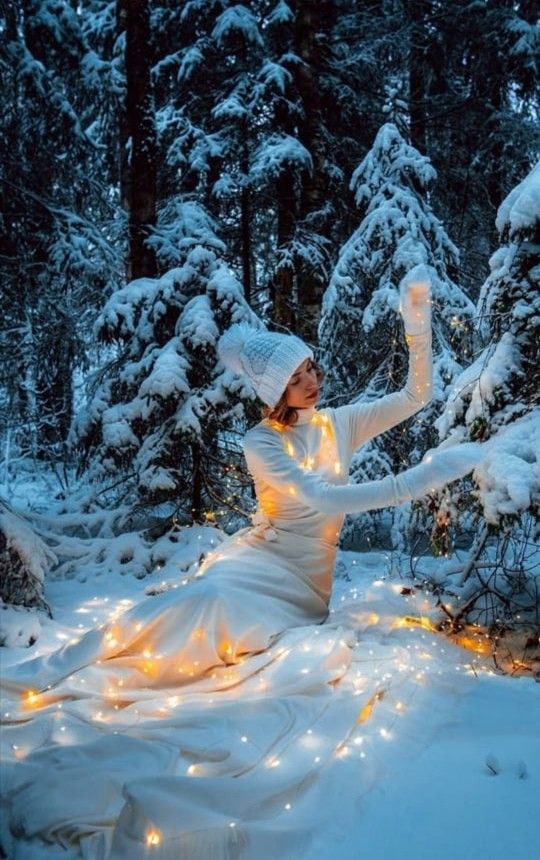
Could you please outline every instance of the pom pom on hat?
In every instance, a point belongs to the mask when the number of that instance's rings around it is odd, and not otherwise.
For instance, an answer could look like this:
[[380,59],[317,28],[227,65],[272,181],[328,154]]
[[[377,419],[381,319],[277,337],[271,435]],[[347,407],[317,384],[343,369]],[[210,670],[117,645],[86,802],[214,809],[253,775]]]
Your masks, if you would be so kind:
[[218,343],[217,348],[218,356],[226,367],[236,373],[242,375],[246,373],[240,357],[243,350],[248,339],[258,333],[252,326],[245,322],[241,322],[233,325],[223,334]]
[[282,334],[278,332],[269,332],[264,329],[258,330],[246,322],[233,324],[221,337],[217,346],[217,353],[223,364],[234,373],[247,377],[257,395],[269,406],[274,407],[282,395],[288,383],[289,378],[306,358],[313,358],[313,350],[295,335]]

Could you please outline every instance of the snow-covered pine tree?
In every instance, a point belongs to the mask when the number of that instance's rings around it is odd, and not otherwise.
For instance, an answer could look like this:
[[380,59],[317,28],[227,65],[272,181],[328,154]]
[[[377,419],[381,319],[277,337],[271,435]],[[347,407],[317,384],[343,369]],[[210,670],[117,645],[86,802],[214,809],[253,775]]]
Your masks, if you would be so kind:
[[444,412],[436,422],[441,442],[450,437],[489,440],[489,458],[474,472],[472,492],[467,492],[461,481],[418,507],[430,510],[434,517],[432,537],[435,551],[447,555],[453,539],[467,530],[475,535],[470,548],[441,563],[436,592],[451,595],[452,609],[445,609],[454,630],[466,622],[477,623],[498,634],[506,628],[533,627],[538,635],[538,597],[540,581],[534,555],[540,531],[540,410],[537,402],[540,389],[540,163],[514,188],[499,207],[496,224],[503,245],[490,257],[491,271],[482,288],[478,303],[479,321],[478,335],[484,344],[475,360],[453,383]]
[[5,326],[0,347],[0,385],[3,390],[1,417],[12,431],[13,442],[23,454],[47,459],[60,457],[72,417],[75,370],[86,362],[86,326],[96,306],[117,282],[121,268],[120,235],[124,223],[115,208],[116,197],[110,172],[113,162],[106,147],[111,140],[111,95],[110,76],[112,43],[106,34],[106,0],[92,0],[75,10],[70,4],[28,0],[4,5],[0,14],[0,61],[2,65],[2,93],[0,110],[1,184],[0,275]]
[[422,49],[424,88],[422,103],[427,106],[428,152],[440,178],[433,192],[433,205],[437,210],[445,212],[445,223],[462,254],[462,283],[475,299],[482,280],[477,274],[484,269],[497,239],[494,223],[498,207],[504,197],[526,172],[540,145],[538,118],[538,16],[535,4],[528,0],[471,3],[467,0],[453,0],[452,4],[440,4],[434,17],[431,4],[423,4],[425,44],[416,47]]
[[73,441],[84,449],[83,468],[104,486],[122,481],[125,489],[134,488],[139,504],[150,505],[171,501],[183,521],[202,520],[207,509],[222,506],[228,501],[229,471],[241,463],[241,451],[230,441],[244,415],[244,404],[253,398],[253,393],[220,364],[215,349],[218,338],[231,324],[245,320],[261,326],[244,299],[242,288],[216,249],[216,235],[209,235],[207,245],[186,240],[183,262],[157,279],[139,278],[115,293],[106,304],[96,324],[96,335],[103,341],[117,346],[118,354],[99,375],[94,394],[74,425]]
[[[305,1],[263,0],[247,5],[225,0],[219,4],[188,3],[181,10],[155,13],[159,54],[156,76],[159,100],[158,125],[169,165],[179,172],[182,191],[195,192],[223,227],[222,235],[242,275],[246,298],[263,314],[270,300],[275,323],[295,329],[313,341],[320,310],[322,287],[328,276],[332,231],[338,231],[347,203],[343,187],[345,171],[337,164],[351,158],[350,149],[361,151],[356,139],[357,119],[351,92],[342,80],[347,66],[342,57],[334,57],[333,32],[339,18],[339,4],[332,0],[315,4]],[[339,105],[349,132],[346,142],[331,139],[330,126],[336,115],[335,87],[339,87]]]
[[[458,265],[458,252],[430,207],[428,190],[436,176],[429,160],[407,142],[401,113],[402,107],[397,100],[395,121],[382,126],[370,151],[352,175],[351,186],[363,216],[359,227],[342,248],[323,301],[323,312],[319,329],[320,360],[326,372],[324,401],[334,406],[357,400],[372,400],[400,387],[405,382],[408,354],[398,314],[400,280],[416,265],[427,266],[432,285],[434,353],[434,396],[432,402],[418,415],[367,444],[356,454],[352,464],[352,474],[355,480],[362,481],[378,478],[417,462],[436,437],[432,422],[446,400],[449,387],[462,368],[460,363],[468,350],[467,330],[474,306],[455,281]],[[368,514],[348,518],[344,533],[346,540],[354,529],[354,523],[361,524],[363,533],[371,535],[380,519],[380,513]]]
[[[246,298],[263,310],[270,286],[276,324],[294,325],[291,294],[294,263],[290,253],[297,213],[300,176],[312,167],[309,153],[299,140],[295,122],[301,113],[293,77],[299,59],[291,48],[294,29],[294,12],[285,1],[262,0],[249,6],[226,0],[219,4],[187,3],[181,12],[182,42],[173,53],[174,35],[163,48],[172,52],[157,63],[156,74],[163,81],[157,86],[169,102],[158,111],[158,127],[167,146],[167,162],[181,172],[181,191],[194,192],[223,226],[223,236],[242,271]],[[167,80],[173,80],[172,94],[168,94]],[[174,17],[170,14],[166,22],[170,28]],[[178,32],[178,12],[174,30],[170,33]]]
[[[176,74],[173,101],[181,130],[171,139],[171,111],[164,112],[166,124],[163,128],[163,138],[168,142],[168,162],[182,166],[183,184],[196,183],[210,213],[218,218],[232,258],[236,260],[241,271],[246,301],[251,302],[256,280],[253,250],[253,191],[250,173],[252,159],[259,137],[264,134],[267,123],[264,112],[266,82],[264,75],[264,40],[256,10],[231,2],[213,5],[187,4],[181,14],[185,43],[178,52],[178,70]],[[167,78],[170,64],[163,60],[159,63],[160,77]],[[180,96],[190,109],[179,112],[176,103]]]

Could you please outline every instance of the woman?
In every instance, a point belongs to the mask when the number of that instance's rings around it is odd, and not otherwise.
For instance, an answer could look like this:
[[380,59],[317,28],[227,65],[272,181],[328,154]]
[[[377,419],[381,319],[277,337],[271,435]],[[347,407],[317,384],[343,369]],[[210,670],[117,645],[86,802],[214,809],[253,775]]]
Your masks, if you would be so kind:
[[[328,618],[333,566],[340,529],[345,513],[397,505],[470,472],[481,458],[479,444],[464,444],[437,454],[402,474],[359,485],[346,483],[350,459],[358,446],[417,412],[431,398],[432,368],[429,284],[405,279],[400,306],[410,353],[407,383],[403,389],[374,402],[316,411],[320,376],[310,348],[295,336],[256,331],[244,324],[234,325],[221,339],[217,350],[225,366],[245,376],[267,408],[265,418],[244,436],[244,453],[255,484],[259,507],[251,525],[224,541],[186,586],[149,597],[103,628],[89,631],[79,642],[15,667],[4,680],[4,693],[11,697],[7,721],[31,754],[8,773],[6,794],[11,811],[11,829],[27,838],[35,836],[76,846],[87,857],[141,858],[152,845],[161,857],[210,858],[285,856],[285,846],[278,850],[271,812],[275,799],[286,791],[305,791],[313,776],[313,759],[307,776],[301,763],[287,775],[276,776],[264,755],[296,725],[314,725],[328,717],[328,687],[345,674],[354,640],[352,631],[335,630],[312,667],[298,669],[294,655],[312,653],[320,625]],[[339,739],[350,721],[351,703],[343,703],[333,715],[330,736]],[[254,750],[249,765],[230,744],[242,727]],[[60,705],[71,742],[60,747],[55,732]],[[83,774],[87,785],[83,799],[75,789]],[[275,658],[294,650],[291,664]],[[287,830],[287,848],[299,848]],[[261,694],[273,687],[273,695],[261,701]],[[283,706],[287,714],[287,729],[283,729]],[[208,696],[220,690],[219,702]],[[208,701],[215,716],[207,716]]]

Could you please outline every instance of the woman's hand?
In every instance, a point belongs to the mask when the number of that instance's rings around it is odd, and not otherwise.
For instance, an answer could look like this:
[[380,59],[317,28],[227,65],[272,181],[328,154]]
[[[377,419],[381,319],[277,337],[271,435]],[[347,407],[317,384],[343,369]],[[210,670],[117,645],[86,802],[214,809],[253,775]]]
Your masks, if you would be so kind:
[[410,270],[400,283],[400,299],[399,310],[404,321],[406,335],[414,336],[424,334],[431,330],[431,287],[429,277],[425,266],[419,265]]
[[400,474],[398,478],[402,477],[409,488],[412,498],[422,497],[426,492],[441,489],[450,482],[470,474],[483,460],[487,453],[486,446],[478,442],[467,442],[444,449],[427,453],[421,463]]
[[465,442],[458,445],[432,452],[428,452],[424,457],[422,462],[431,463],[442,479],[454,480],[467,474],[480,464],[487,454],[486,446],[478,442]]

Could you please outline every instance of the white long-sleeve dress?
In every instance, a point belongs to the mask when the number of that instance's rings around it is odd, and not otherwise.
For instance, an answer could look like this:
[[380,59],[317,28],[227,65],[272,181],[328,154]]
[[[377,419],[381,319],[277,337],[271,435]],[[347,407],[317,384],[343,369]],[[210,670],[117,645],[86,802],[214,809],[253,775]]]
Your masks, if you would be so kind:
[[[352,453],[366,441],[417,412],[430,399],[432,382],[431,334],[409,338],[409,376],[403,389],[374,402],[320,410],[301,409],[298,425],[287,429],[263,420],[244,436],[244,453],[255,484],[258,506],[252,525],[225,539],[186,585],[145,599],[105,626],[88,631],[77,643],[9,669],[3,677],[4,752],[8,760],[15,746],[28,754],[6,765],[4,840],[39,838],[67,846],[69,856],[134,859],[151,856],[186,860],[291,857],[304,846],[310,830],[308,796],[326,759],[352,728],[360,703],[335,691],[350,662],[355,632],[327,622],[338,535],[346,512],[394,506],[411,497],[405,473],[362,485],[346,484]],[[325,738],[319,756],[308,755],[295,741],[310,728]],[[279,817],[291,797],[306,804],[303,817]],[[60,711],[63,733],[57,728]]]

